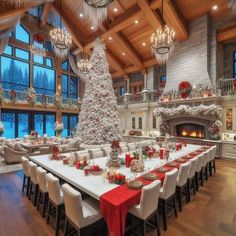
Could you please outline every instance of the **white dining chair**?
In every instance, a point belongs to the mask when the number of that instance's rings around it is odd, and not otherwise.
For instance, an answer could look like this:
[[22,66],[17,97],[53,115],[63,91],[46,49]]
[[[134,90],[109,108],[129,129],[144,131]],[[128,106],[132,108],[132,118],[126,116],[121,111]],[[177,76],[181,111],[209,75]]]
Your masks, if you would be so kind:
[[208,163],[210,156],[210,151],[209,149],[204,152],[203,153],[204,155],[202,167],[203,175],[203,180],[208,180],[208,170],[207,166],[208,168]]
[[135,151],[136,147],[135,143],[129,143],[127,144],[129,152],[131,152]]
[[33,196],[33,205],[35,206],[37,202],[38,190],[38,188],[39,184],[38,186],[37,172],[36,174],[37,165],[31,161],[29,161],[29,166],[30,178],[30,182],[29,197],[30,201]]
[[37,175],[39,187],[39,193],[37,205],[37,208],[39,211],[41,206],[42,208],[42,214],[43,218],[45,216],[46,206],[48,202],[48,188],[46,178],[47,171],[40,167],[37,167]]
[[180,213],[182,211],[182,207],[183,197],[185,198],[186,202],[188,202],[187,186],[188,174],[190,167],[190,162],[188,162],[181,164],[178,173],[176,187],[177,198],[178,200],[179,209]]
[[95,159],[104,157],[104,152],[101,150],[92,151],[94,150],[91,151],[92,155],[92,158]]
[[211,177],[213,173],[213,170],[215,174],[216,170],[216,167],[215,160],[217,147],[215,146],[214,145],[211,149],[211,159],[209,165],[209,172]]
[[121,152],[121,153],[125,153],[129,151],[128,148],[128,146],[126,145],[122,145],[124,146],[120,146]]
[[[55,235],[57,236],[59,235],[60,223],[60,222],[62,218],[60,216],[64,209],[64,204],[63,193],[60,187],[59,180],[59,179],[50,173],[49,172],[46,176],[47,183],[48,187],[48,191],[49,199],[48,203],[47,220],[47,224],[49,223],[50,219],[54,221],[56,224]],[[54,216],[53,212],[56,212],[55,217]],[[55,207],[55,211],[51,208]]]
[[197,156],[192,159],[190,159],[190,166],[188,176],[187,186],[188,190],[188,200],[190,203],[191,199],[191,190],[193,190],[194,195],[196,195],[196,191],[195,174],[196,170],[198,161],[198,156]]
[[67,184],[63,184],[62,187],[64,197],[65,205],[66,219],[65,224],[64,235],[66,236],[67,234],[72,232],[68,232],[68,229],[69,223],[77,232],[79,236],[80,234],[81,229],[85,228],[89,226],[102,219],[102,217],[100,213],[99,212],[99,204],[95,204],[95,202],[93,201],[89,201],[89,199],[83,200],[82,199],[81,193],[76,190]]
[[23,194],[26,189],[26,194],[27,198],[29,195],[30,181],[30,177],[29,162],[28,158],[27,158],[23,156],[22,158],[21,156],[21,160],[23,169],[23,177],[22,190]]
[[166,173],[162,188],[160,190],[160,195],[159,197],[161,205],[162,203],[163,222],[164,226],[164,230],[167,230],[167,204],[172,201],[172,204],[174,205],[171,205],[174,211],[175,215],[176,218],[177,216],[177,212],[176,199],[176,195],[175,197],[177,179],[178,171],[175,167],[174,169]]
[[[141,221],[141,225],[139,222],[137,225],[142,227],[142,235],[146,235],[146,225],[148,225],[154,228],[156,228],[158,236],[160,236],[160,230],[158,222],[158,210],[157,212],[158,207],[159,193],[161,186],[161,180],[157,180],[143,187],[142,190],[140,202],[138,205],[136,205],[129,209],[129,213],[133,216],[134,216]],[[155,220],[155,226],[149,221],[153,219]],[[138,227],[135,226],[131,228],[134,230]]]
[[102,151],[103,151],[105,157],[110,156],[111,151],[111,147],[102,147]]
[[196,190],[197,192],[199,189],[199,181],[201,184],[202,187],[203,185],[203,172],[202,168],[205,155],[204,157],[204,153],[202,153],[198,155],[198,162],[196,168],[195,174]]

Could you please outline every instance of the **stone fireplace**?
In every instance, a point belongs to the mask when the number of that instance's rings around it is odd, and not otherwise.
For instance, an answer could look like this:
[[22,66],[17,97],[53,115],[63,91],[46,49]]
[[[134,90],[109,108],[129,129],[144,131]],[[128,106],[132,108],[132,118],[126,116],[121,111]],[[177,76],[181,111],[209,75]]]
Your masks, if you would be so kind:
[[193,123],[186,123],[182,124],[176,125],[175,130],[176,128],[176,135],[177,137],[192,138],[198,138],[202,139],[205,138],[205,127],[202,125],[197,124]]

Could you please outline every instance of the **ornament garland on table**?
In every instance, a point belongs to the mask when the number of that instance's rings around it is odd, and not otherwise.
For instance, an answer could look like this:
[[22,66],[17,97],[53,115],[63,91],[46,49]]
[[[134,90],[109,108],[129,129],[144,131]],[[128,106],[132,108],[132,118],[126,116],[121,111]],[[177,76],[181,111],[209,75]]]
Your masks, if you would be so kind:
[[221,118],[223,115],[223,110],[221,106],[213,104],[208,106],[206,105],[201,105],[193,107],[186,105],[181,105],[176,108],[169,108],[159,107],[155,109],[153,113],[154,113],[155,116],[160,116],[163,118],[168,118],[178,116],[203,116],[201,115],[212,117]]
[[219,120],[214,121],[216,122],[211,123],[211,124],[208,128],[208,133],[211,139],[217,140],[221,139],[222,126],[222,122]]
[[1,120],[0,123],[0,134],[1,136],[4,132],[4,126]]
[[81,109],[79,127],[78,125],[76,136],[80,137],[83,143],[91,145],[97,145],[106,143],[110,143],[114,140],[121,140],[121,130],[119,117],[119,113],[117,109],[117,102],[114,93],[111,76],[109,72],[109,67],[105,53],[105,45],[100,41],[102,40],[96,39],[95,45],[92,56],[91,56],[90,60],[93,65],[88,75],[85,86],[85,95],[83,99]]

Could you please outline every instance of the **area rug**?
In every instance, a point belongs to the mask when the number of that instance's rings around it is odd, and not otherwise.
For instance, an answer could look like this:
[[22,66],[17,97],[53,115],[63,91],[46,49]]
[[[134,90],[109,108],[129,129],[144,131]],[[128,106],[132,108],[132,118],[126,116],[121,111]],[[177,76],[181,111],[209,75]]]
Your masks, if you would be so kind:
[[2,174],[12,172],[17,171],[22,169],[22,164],[12,164],[10,165],[5,163],[4,158],[3,159],[0,155],[0,174]]

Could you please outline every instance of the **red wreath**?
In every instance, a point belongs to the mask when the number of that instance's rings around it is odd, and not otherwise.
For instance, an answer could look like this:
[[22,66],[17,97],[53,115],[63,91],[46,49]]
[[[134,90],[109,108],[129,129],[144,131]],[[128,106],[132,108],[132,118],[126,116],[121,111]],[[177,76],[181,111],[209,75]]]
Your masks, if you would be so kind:
[[33,40],[41,44],[43,44],[44,40],[43,36],[40,34],[38,33],[33,35]]
[[186,81],[182,81],[179,85],[179,90],[181,97],[181,98],[186,99],[188,96],[189,98],[189,95],[191,91],[191,85],[190,83]]

